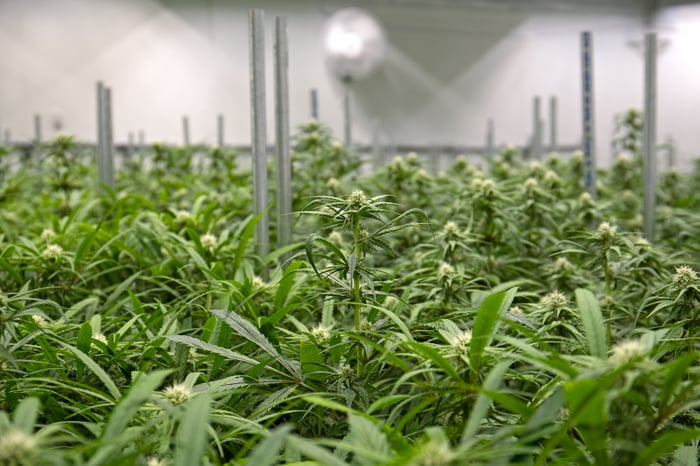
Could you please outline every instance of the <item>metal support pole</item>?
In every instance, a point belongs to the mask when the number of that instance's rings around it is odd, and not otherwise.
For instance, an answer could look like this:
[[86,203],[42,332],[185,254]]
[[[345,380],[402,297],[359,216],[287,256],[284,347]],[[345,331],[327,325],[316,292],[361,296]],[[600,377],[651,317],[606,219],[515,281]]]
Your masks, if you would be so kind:
[[286,22],[284,18],[277,17],[275,27],[275,93],[276,127],[277,175],[277,244],[280,248],[292,243],[292,203],[290,147],[289,134],[289,103],[288,80],[288,48]]
[[645,91],[643,137],[644,181],[644,211],[643,218],[645,235],[647,240],[652,241],[654,237],[654,232],[656,197],[656,171],[657,167],[656,150],[656,115],[657,97],[656,93],[657,59],[657,39],[655,33],[646,33],[645,38],[645,72],[644,87]]
[[268,206],[267,193],[268,185],[267,168],[265,87],[264,36],[263,11],[259,9],[251,9],[249,13],[249,41],[250,63],[251,113],[253,187],[254,215],[261,215],[255,227],[255,236],[258,255],[262,257],[267,256],[269,249],[269,220],[266,210]]
[[351,96],[349,87],[347,83],[343,100],[344,122],[344,142],[346,147],[350,147],[352,143],[352,129],[351,106]]
[[132,157],[136,151],[135,150],[135,137],[133,131],[129,131],[128,134],[128,140],[127,155],[128,157]]
[[311,117],[316,120],[320,119],[319,118],[318,103],[318,96],[317,89],[313,88],[310,92],[311,102]]
[[111,101],[111,91],[100,81],[96,85],[97,95],[97,148],[96,157],[97,161],[99,189],[100,193],[104,194],[104,187],[108,187],[114,190],[114,178],[112,154]]
[[542,153],[542,131],[541,108],[541,100],[539,96],[535,96],[533,99],[533,134],[531,148],[531,158],[537,160],[541,159]]
[[113,190],[115,186],[113,151],[113,133],[112,110],[112,99],[111,88],[107,87],[104,87],[104,100],[105,144],[105,161],[106,185]]
[[582,33],[581,38],[582,78],[582,118],[583,140],[584,168],[585,186],[587,190],[593,198],[597,198],[596,179],[595,143],[594,134],[594,106],[593,83],[593,69],[592,56],[593,52],[592,35],[587,31]]
[[190,131],[189,120],[187,116],[186,115],[182,117],[183,142],[184,146],[189,146],[190,144]]
[[668,136],[665,144],[667,148],[667,168],[670,170],[676,166],[676,162],[675,145],[673,139],[669,136]]
[[549,139],[551,152],[556,152],[558,144],[557,139],[557,96],[551,96],[549,103],[549,113],[550,135]]
[[98,180],[98,191],[103,194],[103,187],[106,183],[107,178],[106,174],[105,149],[106,145],[105,138],[105,114],[104,110],[105,104],[104,82],[98,81],[96,87],[97,113],[97,139],[96,156]]
[[34,140],[37,144],[42,142],[42,122],[41,115],[39,114],[35,114],[34,117]]
[[375,123],[372,133],[372,165],[376,173],[384,164],[383,156],[380,145],[379,129],[379,125]]
[[492,118],[489,118],[487,122],[486,146],[487,150],[487,157],[494,157],[494,122]]
[[223,114],[219,114],[217,117],[217,144],[220,148],[224,146],[224,127],[225,129],[224,123],[225,123]]

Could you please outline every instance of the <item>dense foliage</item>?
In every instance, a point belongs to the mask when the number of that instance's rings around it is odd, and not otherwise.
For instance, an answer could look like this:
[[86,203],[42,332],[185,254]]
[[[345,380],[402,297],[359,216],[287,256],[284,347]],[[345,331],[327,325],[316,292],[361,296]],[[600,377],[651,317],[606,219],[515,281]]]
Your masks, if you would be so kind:
[[357,157],[333,141],[327,129],[313,121],[298,131],[294,156],[295,243],[263,257],[256,255],[250,174],[241,168],[236,154],[223,148],[153,146],[123,161],[114,192],[97,187],[93,151],[80,149],[65,136],[27,156],[3,149],[0,159],[0,465],[361,465],[696,465],[700,422],[699,323],[700,173],[663,172],[660,179],[655,239],[647,241],[641,234],[641,163],[634,145],[599,174],[598,200],[584,192],[581,154],[527,161],[513,148],[478,163],[457,157],[446,173],[432,174],[417,154],[400,155],[374,173],[360,177]]

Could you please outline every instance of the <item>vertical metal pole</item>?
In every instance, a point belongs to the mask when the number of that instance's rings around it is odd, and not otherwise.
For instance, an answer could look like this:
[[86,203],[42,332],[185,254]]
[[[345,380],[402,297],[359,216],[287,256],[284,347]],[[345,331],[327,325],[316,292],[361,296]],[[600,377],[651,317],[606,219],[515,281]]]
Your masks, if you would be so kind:
[[343,100],[344,122],[344,142],[346,147],[350,147],[352,144],[352,129],[351,106],[351,96],[348,84],[347,83]]
[[311,115],[313,119],[317,120],[319,119],[318,102],[318,98],[317,89],[313,88],[310,92],[311,100]]
[[277,244],[280,248],[292,243],[292,214],[291,166],[289,133],[289,104],[288,81],[288,46],[285,18],[277,17],[275,32],[275,84],[276,134],[277,168]]
[[381,150],[380,146],[379,129],[379,125],[375,123],[372,133],[372,164],[375,172],[379,170],[384,164],[383,156]]
[[184,146],[189,146],[190,144],[190,131],[189,120],[187,116],[186,115],[182,117],[183,142]]
[[135,152],[135,139],[133,131],[129,131],[128,134],[128,142],[127,153],[128,157],[132,157]]
[[494,122],[492,118],[489,118],[487,122],[486,146],[486,148],[488,157],[493,157],[494,153]]
[[675,147],[673,139],[669,136],[666,140],[667,154],[667,164],[668,164],[667,168],[670,169],[674,168],[676,164],[675,155]]
[[257,251],[260,257],[267,256],[269,249],[269,222],[266,210],[268,206],[267,193],[268,184],[267,173],[267,152],[265,92],[264,34],[263,13],[262,9],[251,9],[249,13],[249,40],[250,64],[251,110],[252,154],[254,215],[262,215],[255,227],[255,237],[257,245]]
[[100,81],[96,85],[97,96],[97,149],[96,154],[98,173],[99,191],[104,194],[104,186],[114,189],[114,177],[112,145],[113,145],[112,136],[111,90]]
[[104,138],[105,144],[105,177],[106,175],[105,183],[110,189],[114,189],[115,185],[114,178],[113,142],[112,104],[111,87],[103,87],[104,99],[104,128],[105,134]]
[[34,139],[37,144],[42,142],[42,126],[41,115],[39,114],[35,114],[34,117]]
[[105,105],[105,95],[103,82],[98,81],[96,87],[97,113],[97,138],[96,157],[98,176],[98,191],[103,194],[103,187],[106,183],[107,177],[106,173],[105,152],[106,143],[105,138],[106,133],[105,128],[105,113],[104,109]]
[[531,149],[531,158],[537,159],[541,159],[542,145],[542,132],[541,109],[541,100],[539,96],[535,96],[533,99],[533,133]]
[[592,57],[593,51],[592,36],[590,31],[582,32],[581,39],[582,77],[582,117],[584,166],[585,187],[594,199],[597,197],[596,183],[596,167],[594,127],[593,68]]
[[654,232],[656,197],[656,171],[657,167],[656,154],[656,114],[657,98],[656,93],[657,57],[657,39],[655,33],[646,33],[645,38],[645,74],[644,87],[645,91],[643,137],[644,181],[644,213],[643,218],[645,235],[647,240],[652,241],[654,237]]
[[220,148],[224,146],[224,115],[220,113],[217,117],[217,144]]
[[557,136],[557,96],[551,96],[549,103],[549,113],[550,135],[549,139],[551,152],[556,152],[558,147]]

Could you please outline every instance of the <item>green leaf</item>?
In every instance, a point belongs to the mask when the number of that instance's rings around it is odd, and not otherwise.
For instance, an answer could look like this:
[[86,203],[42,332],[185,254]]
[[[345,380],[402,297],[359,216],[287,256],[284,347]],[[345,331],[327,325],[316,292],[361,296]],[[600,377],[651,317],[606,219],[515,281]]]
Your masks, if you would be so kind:
[[232,273],[234,276],[239,269],[245,255],[246,249],[249,242],[253,239],[256,225],[267,212],[267,209],[252,217],[248,217],[248,220],[246,221],[238,239],[238,246],[235,253],[233,265]]
[[686,353],[671,361],[668,364],[666,375],[659,394],[659,411],[663,412],[667,411],[669,406],[674,402],[679,388],[685,381],[689,370],[697,360],[697,353]]
[[101,464],[115,452],[124,448],[125,446],[116,441],[123,433],[143,403],[149,399],[157,388],[172,370],[161,370],[148,374],[140,374],[133,383],[126,395],[121,399],[112,412],[99,440],[101,445],[96,454],[92,456],[86,466],[97,466]]
[[517,292],[517,288],[513,288],[508,291],[492,294],[483,301],[476,315],[472,330],[472,337],[469,350],[469,358],[470,372],[472,381],[476,381],[479,373],[481,361],[486,348],[491,342],[497,329],[501,318],[509,308]]
[[207,447],[207,432],[209,420],[210,396],[206,391],[195,396],[187,402],[183,412],[175,438],[174,461],[174,466],[190,466],[202,464],[202,458],[205,454]]
[[695,445],[685,446],[679,446],[674,453],[672,466],[698,466],[698,447],[697,442]]
[[354,450],[354,464],[361,466],[372,466],[378,463],[383,464],[388,461],[391,450],[386,434],[373,422],[360,415],[349,414],[348,418],[349,428],[349,432],[344,440],[350,445],[356,447]]
[[299,365],[281,356],[265,336],[252,324],[236,313],[231,311],[219,310],[210,310],[211,313],[225,322],[238,334],[255,344],[272,357],[288,370],[289,374],[301,379],[302,375]]
[[606,329],[603,317],[598,303],[593,293],[588,290],[579,288],[575,292],[576,299],[586,338],[590,354],[601,359],[606,359],[608,352]]
[[319,465],[326,466],[350,466],[350,465],[324,448],[317,445],[311,441],[294,435],[290,435],[287,440],[287,445],[298,451],[306,457],[315,460]]
[[307,378],[319,381],[326,379],[327,375],[318,372],[325,370],[325,359],[319,348],[315,344],[305,341],[300,342],[299,358],[303,371]]
[[646,466],[652,464],[658,459],[670,452],[686,443],[693,441],[700,438],[700,429],[688,429],[686,430],[679,430],[667,432],[658,437],[649,445],[640,452],[632,466]]
[[403,342],[403,345],[411,349],[425,358],[433,362],[436,366],[444,371],[450,378],[459,383],[463,383],[462,377],[460,375],[450,362],[436,350],[423,343],[414,341]]
[[85,353],[89,353],[91,347],[93,331],[90,322],[85,322],[80,327],[77,336],[76,343],[78,349]]
[[38,398],[33,397],[29,397],[22,400],[14,411],[13,420],[14,426],[28,434],[33,432],[39,412],[40,403]]
[[298,269],[305,264],[301,261],[293,261],[284,271],[284,275],[277,285],[277,289],[274,300],[274,308],[279,309],[284,306],[288,298],[290,292],[293,286]]
[[114,399],[120,399],[121,393],[114,382],[104,369],[86,354],[75,347],[59,340],[58,343],[73,354],[89,369],[99,378]]
[[585,444],[596,460],[596,464],[603,466],[611,463],[607,453],[608,447],[606,428],[608,419],[605,401],[605,390],[608,384],[596,379],[579,379],[581,380],[570,381],[564,384],[564,394],[570,411],[570,415],[583,439]]
[[167,335],[166,338],[177,343],[181,343],[194,348],[200,349],[223,356],[228,359],[235,360],[249,364],[256,367],[260,362],[252,358],[222,347],[207,343],[195,338],[183,335]]
[[271,431],[269,435],[255,446],[247,460],[246,464],[252,466],[274,466],[278,464],[279,453],[287,437],[292,430],[292,427],[288,425],[283,425]]
[[[477,433],[481,425],[482,420],[487,417],[491,402],[491,398],[485,393],[481,392],[477,397],[462,435],[461,442],[463,444],[473,438]],[[502,361],[495,366],[486,378],[482,387],[485,390],[494,391],[498,390],[502,382],[504,376],[513,361]]]

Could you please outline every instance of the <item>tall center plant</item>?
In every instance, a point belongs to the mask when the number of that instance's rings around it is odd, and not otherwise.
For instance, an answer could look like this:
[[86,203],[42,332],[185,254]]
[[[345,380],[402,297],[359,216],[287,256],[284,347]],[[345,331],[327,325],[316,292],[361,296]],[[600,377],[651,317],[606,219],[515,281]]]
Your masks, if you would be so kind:
[[[355,331],[360,331],[362,305],[369,296],[362,289],[374,290],[373,281],[374,271],[366,259],[368,253],[381,249],[392,256],[400,255],[388,243],[384,237],[389,234],[419,224],[406,220],[412,217],[421,217],[427,220],[424,214],[419,209],[409,209],[399,213],[393,210],[397,205],[386,200],[387,196],[368,197],[362,190],[355,190],[346,198],[330,196],[320,196],[313,199],[302,213],[321,217],[326,220],[321,232],[330,232],[325,235],[316,233],[309,235],[306,244],[306,254],[310,264],[318,276],[329,280],[346,292],[346,296],[351,299],[354,312]],[[342,236],[351,236],[351,246],[347,252],[342,250]],[[326,266],[319,271],[318,262],[321,257],[326,259]],[[315,247],[317,243],[324,246],[323,254]]]

